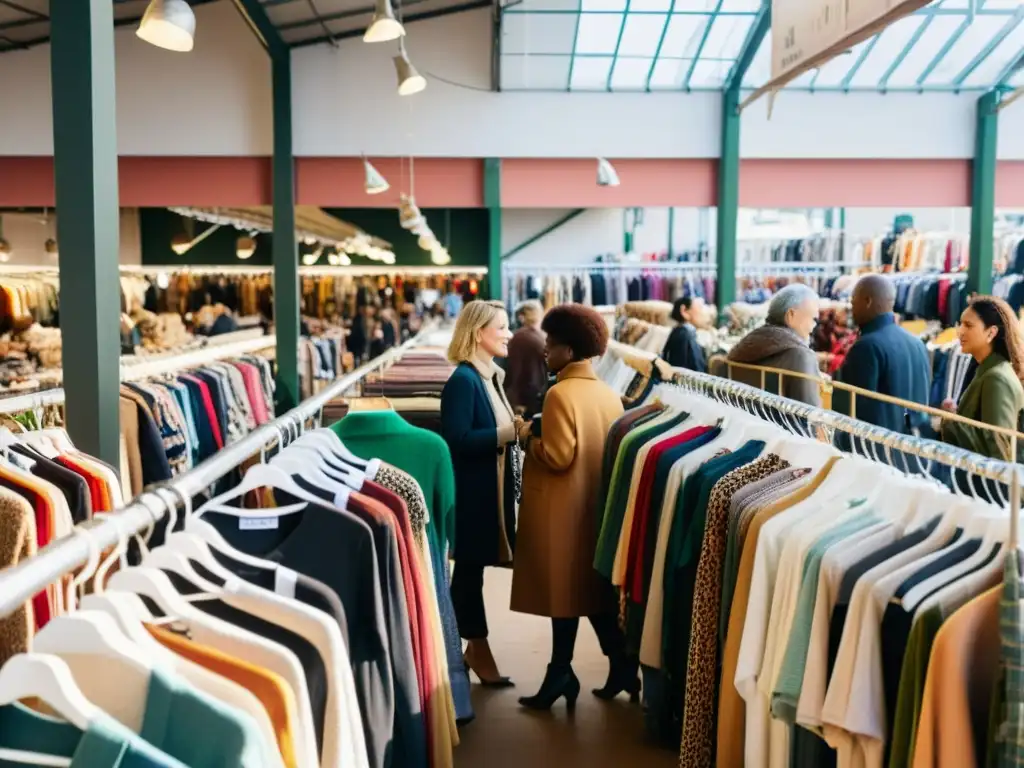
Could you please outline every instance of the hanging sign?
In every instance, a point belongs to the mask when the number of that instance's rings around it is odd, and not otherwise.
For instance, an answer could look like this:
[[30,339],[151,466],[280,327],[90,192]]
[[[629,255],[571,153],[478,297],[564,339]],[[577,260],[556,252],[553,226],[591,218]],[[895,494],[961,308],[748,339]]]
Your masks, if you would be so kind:
[[741,104],[741,109],[766,93],[773,93],[805,72],[821,67],[831,59],[848,51],[857,44],[875,35],[897,20],[927,5],[930,0],[772,0],[771,9],[771,80],[758,89]]

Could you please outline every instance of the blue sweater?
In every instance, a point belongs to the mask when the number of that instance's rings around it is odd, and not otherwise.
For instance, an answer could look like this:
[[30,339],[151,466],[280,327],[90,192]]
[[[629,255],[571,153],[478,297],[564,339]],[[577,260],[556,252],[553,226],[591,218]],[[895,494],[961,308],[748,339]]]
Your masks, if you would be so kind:
[[[882,394],[926,405],[929,399],[931,373],[928,353],[923,342],[897,325],[893,313],[887,313],[876,318],[862,328],[860,338],[851,349],[836,376],[839,381]],[[918,427],[928,422],[925,414],[857,395],[854,415],[858,420],[870,423],[898,433],[908,433],[908,427]],[[833,409],[850,416],[850,394],[836,389],[833,395]]]

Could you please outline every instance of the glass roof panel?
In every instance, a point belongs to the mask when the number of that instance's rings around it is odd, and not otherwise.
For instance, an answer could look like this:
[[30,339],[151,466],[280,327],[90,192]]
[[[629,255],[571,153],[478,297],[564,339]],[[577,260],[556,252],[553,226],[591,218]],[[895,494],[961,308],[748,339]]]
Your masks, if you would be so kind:
[[651,69],[653,58],[619,58],[616,62],[612,72],[611,87],[612,91],[628,91],[645,90],[647,83],[647,79]]
[[580,15],[577,33],[575,50],[576,54],[613,54],[617,43],[624,18],[624,14],[589,14],[585,13]]
[[619,56],[640,56],[653,57],[657,53],[663,30],[668,20],[667,14],[644,14],[638,15],[628,14],[626,20],[618,50]]
[[681,88],[684,79],[692,64],[692,60],[684,59],[658,59],[652,71],[649,87],[650,91],[665,90],[677,90]]
[[1002,41],[978,64],[977,68],[964,79],[963,85],[967,87],[984,87],[988,84],[996,81],[1009,66],[1020,57],[1024,49],[1024,23],[1018,21]]
[[899,20],[880,33],[863,60],[858,57],[859,65],[848,83],[852,88],[875,87],[885,74],[899,58],[925,22],[925,17],[913,15]]
[[891,87],[913,87],[932,61],[949,42],[964,21],[959,15],[939,15],[931,18],[929,24],[904,58],[889,77],[887,85]]
[[703,15],[673,15],[670,20],[665,34],[660,53],[661,57],[678,58],[687,58],[695,56],[706,27],[712,17]]
[[606,90],[609,75],[613,61],[612,56],[603,57],[577,57],[573,59],[570,90]]
[[934,69],[923,81],[923,85],[952,85],[955,79],[987,45],[991,43],[1006,24],[1008,19],[1004,16],[985,15],[976,17],[964,30],[942,58]]
[[[591,89],[607,67],[604,87],[614,89],[721,88],[742,52],[763,0],[523,0],[503,10],[502,52],[537,57],[568,54],[574,56],[572,82]],[[786,87],[791,89],[872,91],[905,90],[987,90],[996,84],[1024,48],[1024,13],[1021,0],[939,0],[896,22],[876,37],[861,43]],[[755,89],[770,78],[770,31],[755,53],[742,85]],[[624,63],[620,74],[615,59],[634,62]],[[646,61],[647,74],[641,74]]]
[[746,15],[742,16],[718,16],[713,24],[700,54],[701,58],[734,60],[740,53],[748,31],[753,21],[753,16]]

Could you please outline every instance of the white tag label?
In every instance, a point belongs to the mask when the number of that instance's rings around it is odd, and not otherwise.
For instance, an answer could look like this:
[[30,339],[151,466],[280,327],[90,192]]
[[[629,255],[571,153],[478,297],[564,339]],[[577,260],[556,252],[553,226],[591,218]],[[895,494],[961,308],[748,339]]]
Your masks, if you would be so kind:
[[239,519],[239,530],[274,530],[279,528],[279,517],[274,517],[243,517]]

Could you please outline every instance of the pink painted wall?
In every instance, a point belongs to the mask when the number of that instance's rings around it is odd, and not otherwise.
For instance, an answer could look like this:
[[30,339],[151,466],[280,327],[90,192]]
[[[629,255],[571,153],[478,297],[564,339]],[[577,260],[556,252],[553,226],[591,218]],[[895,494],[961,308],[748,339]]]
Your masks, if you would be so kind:
[[[742,207],[962,207],[970,204],[971,163],[967,160],[814,160],[748,159],[741,162],[739,200]],[[612,159],[621,181],[620,187],[598,187],[595,159],[505,159],[502,165],[502,202],[506,208],[596,208],[638,206],[714,207],[717,193],[717,161],[712,159]],[[270,205],[273,179],[269,157],[151,157],[127,156],[119,159],[120,203],[124,207]],[[297,201],[301,204],[347,208],[396,208],[400,192],[410,189],[410,163],[398,158],[370,159],[392,186],[386,194],[368,197],[363,190],[364,175],[360,158],[305,157],[296,159]],[[425,158],[415,161],[415,196],[423,207],[483,207],[483,163],[480,159]],[[0,157],[0,207],[54,207],[53,166],[51,157]],[[1024,161],[1000,161],[997,172],[996,206],[1024,208]]]
[[502,163],[502,205],[509,208],[581,208],[667,206],[696,207],[714,206],[717,161],[696,159],[611,159],[621,182],[619,187],[600,187],[596,185],[597,160],[583,159],[505,159]]
[[368,158],[390,185],[389,191],[378,195],[367,195],[364,190],[364,169],[361,158],[341,157],[301,157],[296,159],[297,203],[328,207],[351,208],[397,208],[401,192],[408,193],[413,181],[416,201],[422,207],[483,207],[483,161],[478,159],[456,158],[420,158],[411,164],[407,158]]

